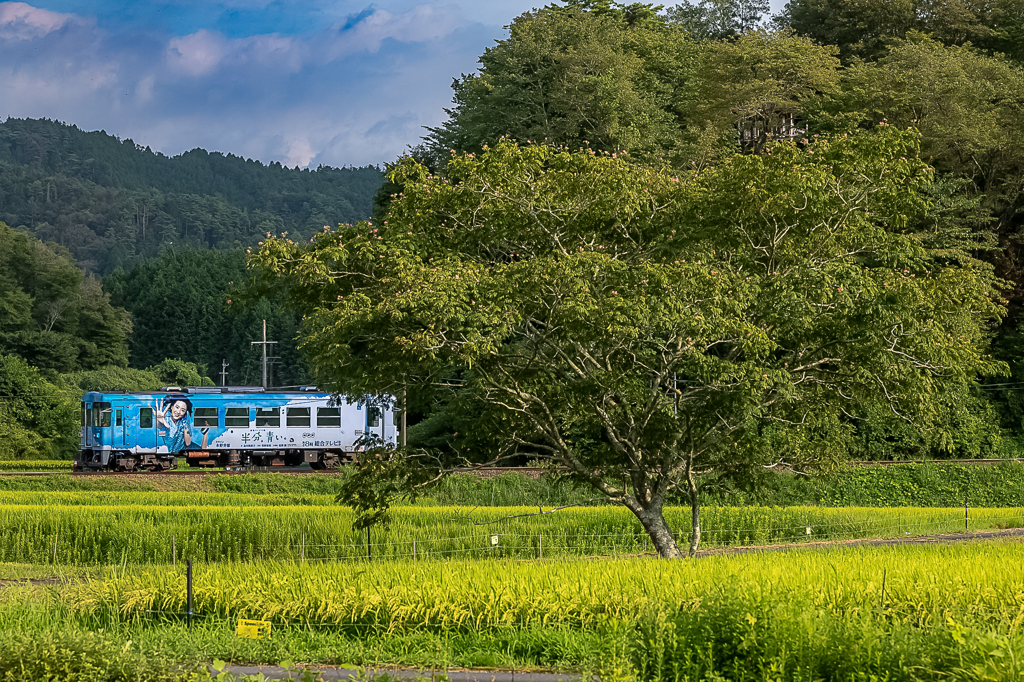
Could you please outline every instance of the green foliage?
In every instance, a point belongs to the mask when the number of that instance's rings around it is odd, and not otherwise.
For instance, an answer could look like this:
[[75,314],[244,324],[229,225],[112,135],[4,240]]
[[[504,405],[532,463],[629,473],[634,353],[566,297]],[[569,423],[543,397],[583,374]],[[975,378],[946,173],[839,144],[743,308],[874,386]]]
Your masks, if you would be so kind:
[[173,159],[101,132],[87,132],[54,121],[10,118],[0,124],[0,185],[6,189],[0,197],[0,215],[12,225],[21,225],[43,239],[66,246],[86,271],[101,273],[131,267],[172,247],[231,248],[254,244],[266,231],[309,234],[327,224],[355,221],[370,216],[372,198],[382,180],[379,169],[318,167],[315,171],[289,169],[276,162],[268,164],[195,148]]
[[697,167],[722,162],[737,150],[737,129],[745,150],[759,154],[773,137],[792,135],[793,121],[799,120],[808,104],[840,87],[841,71],[835,48],[819,45],[808,39],[787,32],[771,33],[755,31],[729,41],[721,41],[704,47],[695,82],[689,95],[688,120],[699,125],[690,125],[687,134],[690,144],[682,159]]
[[147,370],[158,378],[160,383],[164,385],[173,385],[182,387],[189,386],[212,386],[216,384],[210,379],[203,375],[195,363],[187,362],[176,359],[167,359]]
[[1015,40],[1024,24],[1024,7],[1020,0],[996,0],[992,2],[963,2],[959,0],[862,0],[858,2],[830,2],[826,0],[790,0],[775,21],[813,39],[822,44],[837,45],[846,61],[877,58],[891,45],[905,38],[914,31],[924,32],[946,45],[959,46],[969,43],[992,51],[1006,53],[1018,59],[1024,54]]
[[578,148],[582,146],[656,156],[672,148],[680,123],[672,105],[683,88],[695,51],[682,32],[659,21],[632,20],[629,12],[589,10],[577,2],[564,8],[551,6],[518,16],[510,26],[510,36],[484,51],[478,72],[454,81],[454,107],[447,111],[451,118],[425,138],[433,164],[441,168],[448,159],[450,149],[476,152],[506,136],[521,142],[533,141]]
[[70,459],[77,447],[80,420],[79,411],[79,395],[72,384],[59,376],[52,382],[43,377],[39,370],[17,357],[0,355],[0,460]]
[[125,641],[102,632],[50,629],[30,633],[13,631],[6,629],[0,636],[0,675],[5,680],[23,680],[35,682],[132,682],[139,680],[166,682],[203,679],[197,667],[185,667],[163,660],[152,653],[140,651],[130,640]]
[[162,363],[167,358],[177,358],[197,366],[199,373],[220,379],[221,362],[227,360],[228,385],[259,385],[261,381],[261,350],[250,342],[262,339],[262,320],[267,319],[268,339],[279,342],[269,354],[280,358],[279,363],[271,366],[271,385],[298,385],[308,382],[294,339],[299,319],[270,300],[261,298],[242,304],[232,292],[250,277],[245,270],[245,254],[240,250],[228,251],[184,249],[166,252],[159,258],[128,271],[117,271],[103,281],[115,302],[132,313],[135,331],[130,339],[132,366],[139,368],[149,367],[159,375],[163,385],[203,385],[188,370],[175,377],[179,372]]
[[[83,392],[93,391],[108,392],[131,391],[154,391],[166,385],[175,385],[175,382],[164,381],[152,370],[140,370],[122,367],[109,366],[86,372],[79,372],[66,376]],[[205,385],[199,383],[183,385]],[[193,365],[193,372],[198,372]]]
[[753,480],[740,484],[730,483],[709,487],[704,491],[706,505],[740,505],[747,504],[776,507],[811,505],[872,507],[952,507],[963,504],[965,497],[972,507],[1007,507],[1024,506],[1024,464],[1010,462],[996,466],[952,464],[937,462],[842,468],[824,475],[812,476],[764,471]]
[[855,56],[869,57],[878,55],[890,41],[903,38],[907,32],[916,26],[916,9],[919,4],[918,0],[866,0],[859,2],[843,2],[833,3],[826,0],[790,0],[776,21],[821,44],[839,46],[840,54],[847,60]]
[[82,276],[66,249],[54,244],[45,244],[0,222],[0,352],[18,355],[37,367],[59,371],[89,370],[106,365],[125,366],[128,358],[126,337],[132,330],[130,317],[123,309],[114,307],[96,279]]
[[1019,179],[1024,173],[1024,140],[1021,136],[1024,113],[1018,95],[1024,87],[1024,69],[1000,58],[987,56],[969,47],[947,47],[920,34],[913,34],[910,39],[897,43],[876,62],[857,63],[846,71],[844,89],[825,104],[824,109],[833,120],[860,117],[860,124],[872,125],[882,120],[898,127],[915,126],[921,133],[922,156],[939,170],[970,181],[976,192],[984,192],[984,204],[1003,220],[1019,206]]
[[683,177],[588,150],[576,152],[504,142],[480,155],[453,156],[442,179],[410,160],[397,166],[393,176],[404,188],[381,224],[365,223],[319,234],[310,244],[271,238],[254,258],[269,285],[281,287],[305,318],[303,346],[322,385],[347,395],[396,395],[400,387],[431,386],[454,372],[481,417],[457,445],[462,452],[533,453],[569,468],[573,477],[643,515],[654,515],[667,492],[683,484],[695,498],[699,478],[784,460],[825,467],[845,452],[856,420],[911,421],[925,436],[925,447],[942,448],[959,425],[942,419],[941,401],[952,404],[978,374],[996,374],[1003,367],[985,354],[985,324],[1001,316],[990,271],[967,264],[935,264],[909,227],[925,211],[921,193],[930,184],[930,171],[917,157],[917,135],[882,125],[874,131],[797,146],[785,143]]
[[688,37],[699,40],[720,40],[737,37],[755,30],[770,11],[770,3],[764,0],[700,0],[696,3],[683,2],[666,10],[666,18],[669,23],[678,24],[686,33]]

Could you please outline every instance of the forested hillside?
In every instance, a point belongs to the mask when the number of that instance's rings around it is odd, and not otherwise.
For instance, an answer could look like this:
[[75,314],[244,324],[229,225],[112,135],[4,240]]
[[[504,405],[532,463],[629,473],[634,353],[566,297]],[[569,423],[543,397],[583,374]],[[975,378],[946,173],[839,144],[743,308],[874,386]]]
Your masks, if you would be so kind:
[[267,321],[268,339],[278,341],[270,354],[276,358],[269,367],[272,385],[295,385],[310,382],[296,347],[295,337],[300,321],[298,316],[265,297],[245,305],[231,299],[231,290],[240,288],[247,276],[244,251],[238,250],[205,250],[185,249],[165,252],[161,257],[126,272],[118,270],[104,280],[104,288],[109,292],[113,303],[124,307],[131,315],[134,330],[129,339],[131,366],[141,368],[155,365],[165,358],[181,358],[197,363],[220,382],[222,362],[227,361],[227,384],[259,385],[261,381],[261,350],[250,343],[261,339],[263,319]]
[[119,267],[126,270],[170,248],[232,248],[254,244],[262,234],[286,231],[296,235],[368,217],[382,176],[375,167],[302,170],[196,149],[171,158],[129,140],[120,140],[103,132],[85,132],[72,125],[47,120],[9,119],[0,123],[0,219],[15,228],[22,227],[44,241],[52,241],[68,249],[83,270],[103,275]]

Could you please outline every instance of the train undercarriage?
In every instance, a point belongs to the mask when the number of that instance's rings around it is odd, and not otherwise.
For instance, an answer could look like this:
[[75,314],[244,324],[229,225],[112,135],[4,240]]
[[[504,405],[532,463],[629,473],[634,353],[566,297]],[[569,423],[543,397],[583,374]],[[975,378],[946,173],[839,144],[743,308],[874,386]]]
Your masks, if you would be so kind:
[[351,461],[351,454],[338,450],[282,450],[187,451],[183,453],[142,453],[112,450],[80,450],[74,464],[74,471],[158,472],[175,470],[181,456],[184,455],[189,468],[255,468],[296,467],[307,463],[313,470],[336,470],[345,462]]

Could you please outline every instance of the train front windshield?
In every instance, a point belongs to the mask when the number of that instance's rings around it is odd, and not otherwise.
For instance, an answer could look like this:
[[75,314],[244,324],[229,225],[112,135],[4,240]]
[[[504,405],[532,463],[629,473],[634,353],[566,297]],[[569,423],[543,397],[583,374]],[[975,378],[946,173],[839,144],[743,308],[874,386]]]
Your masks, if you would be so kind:
[[106,428],[111,426],[112,406],[110,402],[99,402],[93,404],[93,427]]

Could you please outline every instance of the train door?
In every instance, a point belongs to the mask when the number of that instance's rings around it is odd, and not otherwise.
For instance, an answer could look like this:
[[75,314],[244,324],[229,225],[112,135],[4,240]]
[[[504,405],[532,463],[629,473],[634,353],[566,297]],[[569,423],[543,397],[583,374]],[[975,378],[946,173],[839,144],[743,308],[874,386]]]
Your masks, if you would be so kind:
[[308,404],[304,406],[287,406],[286,410],[285,423],[289,446],[298,448],[303,446],[304,441],[308,442],[314,439],[315,434],[312,431],[312,407]]
[[85,436],[85,443],[87,447],[92,447],[93,443],[92,422],[93,424],[93,403],[86,403],[85,410],[86,417],[85,418],[85,423],[83,429]]
[[358,404],[345,403],[342,407],[343,431],[344,439],[347,443],[347,449],[356,449],[356,442],[365,434],[365,424],[366,420],[363,406]]
[[383,441],[383,421],[382,408],[377,406],[369,405],[365,411],[366,416],[365,433],[367,437],[380,437]]
[[99,446],[103,445],[112,446],[114,442],[113,425],[113,407],[111,403],[107,402],[95,402],[93,406],[93,446]]
[[389,443],[396,443],[397,425],[398,412],[392,409],[384,410],[383,419],[383,427],[382,431],[384,440]]
[[138,415],[137,426],[132,429],[132,440],[137,449],[152,452],[156,450],[156,434],[154,408],[150,406],[140,406],[138,409]]
[[121,449],[125,448],[127,444],[126,434],[127,414],[127,410],[126,406],[116,406],[114,410],[113,437],[113,447]]

